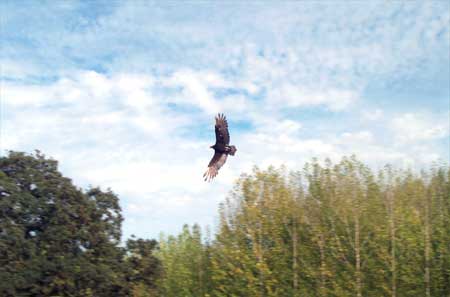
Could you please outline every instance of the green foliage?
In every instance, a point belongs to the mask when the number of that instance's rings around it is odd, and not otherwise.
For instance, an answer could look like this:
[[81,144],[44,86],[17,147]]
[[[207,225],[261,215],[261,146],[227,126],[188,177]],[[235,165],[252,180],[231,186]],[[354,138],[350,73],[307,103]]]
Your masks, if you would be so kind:
[[77,188],[57,170],[57,162],[37,153],[33,155],[12,152],[0,160],[0,296],[62,296],[207,297],[392,296],[450,296],[450,169],[437,165],[419,175],[387,166],[376,174],[354,157],[344,158],[338,163],[312,161],[296,172],[287,172],[285,168],[254,169],[250,175],[242,175],[226,200],[219,207],[219,226],[212,240],[196,225],[190,227],[186,225],[178,236],[161,235],[159,245],[155,240],[129,239],[124,247],[120,247],[122,215],[117,196],[112,192],[93,187],[85,191]]
[[130,239],[126,243],[128,255],[126,259],[128,270],[126,274],[128,280],[132,288],[132,296],[139,297],[156,296],[157,292],[156,283],[159,276],[160,276],[161,270],[160,262],[153,254],[157,247],[157,243],[156,240]]
[[[236,184],[234,189],[219,209],[220,225],[212,244],[201,244],[199,239],[192,245],[192,235],[186,226],[178,237],[161,238],[161,258],[166,273],[160,284],[166,296],[249,296],[253,297],[290,296],[450,296],[449,280],[450,260],[450,202],[449,169],[438,167],[425,174],[417,176],[409,172],[396,171],[389,166],[376,174],[352,156],[334,165],[329,160],[322,164],[315,160],[305,165],[304,170],[287,173],[284,168],[277,170],[273,168],[263,171],[255,168],[251,175],[243,175]],[[198,271],[209,276],[206,281],[209,289],[199,292]],[[208,265],[201,265],[193,259],[208,259]]]
[[[75,187],[70,179],[63,177],[58,170],[56,161],[47,158],[38,152],[34,155],[12,152],[7,156],[0,159],[0,296],[129,296],[135,285],[143,285],[152,288],[158,263],[152,261],[151,253],[157,243],[144,241],[130,241],[128,246],[131,256],[127,258],[127,250],[119,246],[121,234],[122,215],[117,196],[113,192],[92,188],[85,192]],[[140,280],[139,273],[146,273]],[[138,270],[129,276],[127,272]],[[142,257],[136,261],[136,255]]]
[[207,292],[210,290],[209,245],[202,243],[202,237],[199,225],[194,225],[192,229],[185,225],[181,234],[177,237],[171,236],[167,237],[162,234],[160,237],[160,249],[157,255],[163,265],[164,275],[160,283],[160,287],[162,296],[171,297],[177,297],[181,296],[186,297],[203,296],[207,296]]

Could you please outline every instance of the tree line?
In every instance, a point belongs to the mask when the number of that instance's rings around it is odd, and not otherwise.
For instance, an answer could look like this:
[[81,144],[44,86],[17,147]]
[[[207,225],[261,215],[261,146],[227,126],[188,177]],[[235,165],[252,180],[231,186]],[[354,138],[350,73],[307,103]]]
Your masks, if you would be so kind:
[[295,172],[287,172],[284,168],[263,170],[256,168],[251,174],[242,176],[236,183],[228,198],[219,208],[220,224],[213,238],[202,235],[199,226],[186,226],[178,236],[160,236],[158,257],[163,265],[164,277],[158,281],[164,296],[172,297],[179,296],[255,296],[259,297],[282,296],[450,296],[450,173],[447,167],[435,165],[428,171],[415,174],[410,171],[401,171],[389,166],[375,173],[368,167],[351,156],[336,164],[327,161],[322,164],[315,160],[306,164],[303,169]]
[[289,171],[284,168],[254,169],[251,173],[241,175],[226,199],[219,207],[219,224],[214,231],[204,231],[197,225],[185,226],[179,235],[161,235],[158,241],[130,238],[123,247],[120,243],[122,217],[117,196],[109,190],[105,192],[97,188],[79,189],[57,171],[57,162],[38,153],[34,155],[13,152],[0,159],[0,275],[0,296],[137,296],[191,297],[350,296],[450,296],[450,171],[447,165],[432,164],[428,170],[417,173],[388,166],[376,172],[353,157],[344,158],[336,164],[313,160],[297,171]]

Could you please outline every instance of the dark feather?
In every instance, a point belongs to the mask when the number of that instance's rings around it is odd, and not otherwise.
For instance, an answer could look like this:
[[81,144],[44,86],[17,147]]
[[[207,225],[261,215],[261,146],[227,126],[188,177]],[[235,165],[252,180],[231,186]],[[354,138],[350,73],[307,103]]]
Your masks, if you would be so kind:
[[228,155],[234,155],[237,151],[235,146],[229,146],[230,138],[228,128],[228,124],[226,118],[223,114],[218,114],[215,118],[215,128],[216,142],[214,146],[211,146],[215,151],[213,156],[211,160],[208,165],[208,169],[206,171],[203,176],[205,181],[210,181],[217,175],[219,170],[225,163],[227,159]]
[[215,152],[213,156],[208,165],[208,167],[212,166],[213,165],[217,162],[218,162],[222,154],[217,152]]
[[205,181],[209,181],[213,179],[218,173],[219,169],[225,164],[227,158],[227,154],[223,153],[223,154],[216,152],[215,153],[208,166],[208,168],[206,172],[205,172],[203,176]]
[[230,138],[228,128],[228,124],[226,118],[223,114],[219,114],[215,119],[216,121],[215,128],[216,140],[216,144],[228,145],[230,141]]

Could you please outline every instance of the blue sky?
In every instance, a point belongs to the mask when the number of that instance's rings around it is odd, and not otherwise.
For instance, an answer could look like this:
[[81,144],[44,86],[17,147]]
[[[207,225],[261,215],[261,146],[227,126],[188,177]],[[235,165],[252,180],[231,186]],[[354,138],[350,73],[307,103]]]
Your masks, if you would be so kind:
[[[2,1],[0,5],[1,29],[1,151],[16,150],[31,152],[36,148],[60,161],[61,170],[79,186],[98,185],[112,188],[120,197],[125,218],[124,236],[156,237],[159,232],[177,233],[185,223],[215,226],[218,203],[224,200],[234,181],[254,166],[282,165],[296,169],[312,157],[338,159],[344,155],[355,154],[376,169],[390,163],[403,167],[421,168],[434,161],[449,162],[449,152],[450,6],[447,1],[409,2],[280,2],[262,1],[246,3],[234,2],[64,1]],[[214,142],[213,117],[218,112],[224,112],[229,120],[232,141],[238,148],[237,155],[229,160],[213,183],[205,184],[201,177],[212,154],[208,146]]]

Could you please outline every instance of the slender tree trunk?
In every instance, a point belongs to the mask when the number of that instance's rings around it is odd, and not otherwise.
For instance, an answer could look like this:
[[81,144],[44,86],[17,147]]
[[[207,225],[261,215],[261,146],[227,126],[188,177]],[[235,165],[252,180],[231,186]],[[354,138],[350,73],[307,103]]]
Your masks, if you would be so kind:
[[[265,295],[264,278],[264,274],[262,266],[263,264],[263,246],[262,241],[263,237],[262,222],[262,218],[257,218],[256,225],[255,240],[256,254],[256,258],[258,265],[258,278],[259,296],[264,297]],[[261,214],[263,213],[264,203],[263,204],[264,196],[264,183],[261,181],[259,190],[257,206],[259,209],[258,213]]]
[[355,273],[356,281],[356,293],[357,297],[362,297],[361,286],[361,257],[360,252],[361,254],[360,247],[360,229],[359,214],[355,213],[355,218],[354,216],[355,222],[355,256],[356,260],[355,267],[356,269]]
[[[437,199],[438,205],[437,209],[439,212],[439,224],[435,225],[438,230],[439,242],[439,265],[441,277],[442,278],[439,287],[442,293],[447,295],[447,297],[450,297],[450,280],[448,279],[448,275],[446,271],[450,265],[446,263],[446,258],[450,250],[450,245],[446,246],[448,235],[446,231],[447,229],[446,218],[444,214],[446,210],[445,209],[445,201],[444,203],[445,195],[445,191],[438,185],[437,193],[436,193],[438,200]],[[450,198],[450,194],[448,197]]]
[[429,193],[426,193],[425,208],[425,274],[424,279],[425,277],[426,293],[426,297],[430,297],[431,296],[430,287],[430,227],[429,216],[430,208],[429,210],[430,205],[429,204],[430,200]]
[[296,297],[298,293],[298,261],[297,256],[298,258],[298,250],[297,246],[298,242],[297,225],[296,219],[294,218],[292,234],[292,239],[293,259],[292,269],[293,271],[293,286],[294,296]]
[[259,270],[259,282],[260,292],[260,296],[265,296],[264,279],[264,273],[262,269],[263,261],[262,241],[262,232],[260,228],[259,234],[260,232],[258,245],[259,245],[258,249],[257,260],[259,264],[260,269]]
[[203,259],[202,259],[204,251],[202,249],[201,252],[199,255],[199,259],[198,276],[200,291],[200,296],[204,296],[205,291],[204,288],[203,276],[204,272],[204,266]]
[[396,236],[395,215],[395,211],[394,198],[392,193],[389,189],[388,192],[389,214],[390,237],[391,243],[391,295],[392,297],[396,297],[397,286],[396,281],[397,274],[396,267]]
[[323,233],[319,233],[319,242],[320,262],[320,286],[319,288],[320,296],[326,296],[325,292],[326,286],[326,269],[325,256],[324,245],[325,245]]

